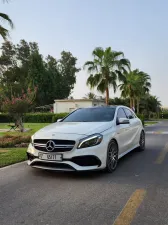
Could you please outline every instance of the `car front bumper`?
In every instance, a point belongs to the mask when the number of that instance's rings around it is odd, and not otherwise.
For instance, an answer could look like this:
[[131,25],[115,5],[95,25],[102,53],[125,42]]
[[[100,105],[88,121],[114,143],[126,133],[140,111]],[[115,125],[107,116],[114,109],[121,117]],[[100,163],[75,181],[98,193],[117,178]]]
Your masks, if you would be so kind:
[[80,149],[72,149],[72,150],[68,152],[50,153],[51,154],[62,154],[62,161],[57,161],[43,160],[39,158],[39,153],[44,153],[34,148],[32,144],[30,144],[27,151],[28,161],[28,165],[32,167],[43,169],[52,170],[73,171],[82,171],[93,170],[102,169],[106,167],[106,161],[107,147],[103,142],[98,145],[93,147],[92,147]]

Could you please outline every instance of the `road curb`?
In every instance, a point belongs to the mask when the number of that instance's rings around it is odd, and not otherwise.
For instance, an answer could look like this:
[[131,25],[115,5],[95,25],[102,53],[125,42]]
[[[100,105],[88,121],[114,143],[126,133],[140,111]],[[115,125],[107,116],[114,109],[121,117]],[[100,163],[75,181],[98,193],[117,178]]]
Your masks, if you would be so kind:
[[5,166],[1,168],[0,167],[0,172],[2,170],[11,168],[19,165],[26,164],[26,161],[21,161],[23,162],[16,163],[6,166]]

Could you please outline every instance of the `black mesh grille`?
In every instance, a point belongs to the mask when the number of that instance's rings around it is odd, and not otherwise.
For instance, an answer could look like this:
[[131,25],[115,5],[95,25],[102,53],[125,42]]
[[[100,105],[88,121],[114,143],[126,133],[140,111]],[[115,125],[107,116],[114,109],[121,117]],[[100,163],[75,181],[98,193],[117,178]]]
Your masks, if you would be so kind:
[[46,144],[49,140],[51,140],[55,142],[55,144],[62,145],[75,145],[75,141],[71,140],[61,140],[47,139],[34,139],[34,143],[42,144]]
[[74,168],[69,165],[61,163],[57,163],[43,162],[35,162],[30,165],[33,166],[48,167],[58,169],[63,169],[72,170],[76,170]]
[[[65,152],[70,151],[74,148],[73,147],[71,148],[56,148],[51,152]],[[34,148],[40,151],[47,152],[48,152],[46,149],[46,147],[34,146]]]
[[[60,147],[56,147],[52,152],[64,152],[71,151],[73,148],[75,144],[75,141],[71,140],[53,140],[51,141],[54,141],[55,145],[61,145],[65,146],[68,145],[72,145],[68,147],[63,147],[65,148],[62,147],[58,148]],[[38,151],[48,152],[45,146],[40,146],[40,144],[46,145],[46,143],[52,139],[35,139],[34,141],[34,145],[35,149],[40,150]],[[39,147],[38,145],[39,143]]]
[[101,165],[101,161],[95,156],[87,155],[89,156],[85,155],[87,156],[81,156],[73,157],[70,161],[75,163],[76,164],[80,166],[97,166],[95,165],[99,166]]

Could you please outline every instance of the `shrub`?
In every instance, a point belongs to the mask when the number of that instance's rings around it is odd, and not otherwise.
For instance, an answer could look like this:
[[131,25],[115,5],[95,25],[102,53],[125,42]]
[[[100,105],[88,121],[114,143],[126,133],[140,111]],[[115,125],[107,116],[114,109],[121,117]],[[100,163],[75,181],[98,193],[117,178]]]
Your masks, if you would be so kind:
[[137,114],[137,117],[142,121],[143,127],[144,125],[144,115],[142,114]]
[[[63,118],[69,114],[67,113],[61,113],[57,114],[49,113],[29,113],[25,114],[23,118],[24,122],[29,123],[50,123],[55,122],[59,119]],[[11,117],[7,114],[3,114],[5,113],[1,114],[0,115],[0,123],[7,123],[12,122]]]
[[10,115],[6,113],[2,113],[1,115],[0,113],[0,123],[6,123],[13,122],[13,121]]
[[24,144],[27,143],[27,144],[30,143],[31,137],[29,136],[17,136],[7,135],[3,137],[0,139],[0,148],[15,147],[17,145],[24,143]]
[[69,114],[67,113],[61,113],[57,114],[54,114],[52,118],[52,123],[56,122],[58,119],[61,119],[67,116]]
[[29,87],[28,89],[25,93],[23,89],[22,92],[22,93],[19,97],[13,96],[12,95],[11,99],[7,97],[4,100],[2,106],[2,110],[7,113],[14,119],[15,123],[16,124],[17,124],[21,132],[25,131],[24,130],[24,127],[22,119],[24,114],[28,112],[30,106],[32,105],[36,95],[37,88],[34,88],[34,90],[31,90]]
[[23,121],[24,119],[24,122],[29,123],[51,123],[52,121],[53,113],[29,113],[25,114]]
[[[163,119],[168,119],[168,113],[164,112],[163,113]],[[160,115],[160,118],[162,118],[162,112]]]

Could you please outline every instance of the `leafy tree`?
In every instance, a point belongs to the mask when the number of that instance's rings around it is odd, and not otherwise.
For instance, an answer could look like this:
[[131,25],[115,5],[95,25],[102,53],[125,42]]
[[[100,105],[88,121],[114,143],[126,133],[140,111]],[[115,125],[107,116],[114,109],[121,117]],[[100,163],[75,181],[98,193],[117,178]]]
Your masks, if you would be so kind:
[[37,92],[35,101],[37,106],[41,105],[45,105],[46,104],[45,100],[46,94],[45,96],[46,89],[50,88],[49,87],[47,82],[46,84],[46,76],[45,78],[46,73],[43,58],[42,56],[37,50],[30,55],[29,69],[28,78],[28,83],[29,83],[31,88],[33,89],[35,86],[38,87],[38,91]]
[[76,82],[76,73],[80,71],[80,70],[81,69],[76,67],[77,59],[71,54],[73,53],[62,51],[61,54],[61,58],[62,59],[58,60],[58,70],[61,75],[61,79],[60,86],[59,90],[63,92],[64,94],[64,98],[71,95],[73,89]]
[[159,113],[161,109],[161,102],[158,98],[158,97],[150,95],[151,94],[145,94],[147,95],[143,96],[140,102],[140,109],[141,113],[143,113],[147,115],[147,117],[150,117],[150,114],[153,113]]
[[0,74],[2,77],[2,73],[12,67],[16,65],[17,63],[16,59],[15,55],[16,57],[16,52],[15,45],[12,45],[14,44],[8,41],[5,41],[2,45],[1,49],[0,66]]
[[33,91],[29,89],[25,92],[23,91],[21,96],[17,97],[12,96],[12,98],[10,99],[6,97],[4,99],[2,107],[3,111],[9,113],[11,117],[15,120],[15,124],[19,126],[21,132],[25,131],[24,130],[23,120],[23,116],[27,111],[28,113],[29,108],[32,104],[35,98],[36,90],[37,90],[36,87]]
[[[49,88],[46,87],[45,90],[45,102],[46,104],[50,104],[54,102],[54,101],[59,95],[59,98],[64,98],[64,92],[60,89],[61,83],[62,78],[61,75],[58,70],[58,63],[55,58],[49,55],[48,55],[46,59],[45,67],[46,71],[45,80],[45,86],[46,84]],[[67,95],[66,97],[68,97]]]
[[92,88],[97,87],[97,90],[101,92],[102,93],[106,93],[106,103],[108,106],[109,102],[109,88],[112,87],[114,91],[115,93],[116,91],[117,87],[117,83],[118,79],[119,81],[123,79],[123,72],[128,68],[130,64],[129,60],[124,58],[124,56],[123,52],[112,51],[111,47],[106,48],[105,51],[102,47],[98,47],[94,49],[92,53],[93,57],[93,61],[88,61],[84,64],[84,68],[88,67],[87,68],[88,72],[90,75],[88,79],[87,80],[87,85],[88,85]]
[[16,97],[21,95],[22,89],[26,90],[30,87],[33,89],[36,85],[38,88],[36,98],[34,102],[34,106],[40,106],[49,104],[53,103],[55,99],[60,99],[67,98],[71,93],[73,88],[76,81],[76,74],[79,70],[76,66],[77,59],[69,52],[65,52],[65,51],[61,53],[61,59],[57,61],[54,57],[48,56],[45,61],[39,50],[37,42],[26,42],[25,40],[21,40],[19,44],[15,45],[8,41],[4,42],[1,47],[0,66],[0,86],[2,94],[11,99],[13,95]]
[[[0,13],[0,18],[2,22],[6,22],[7,21],[8,22],[10,27],[13,29],[14,26],[12,21],[8,15],[3,13]],[[9,35],[9,33],[8,29],[4,28],[1,24],[0,27],[0,34],[5,41]]]

